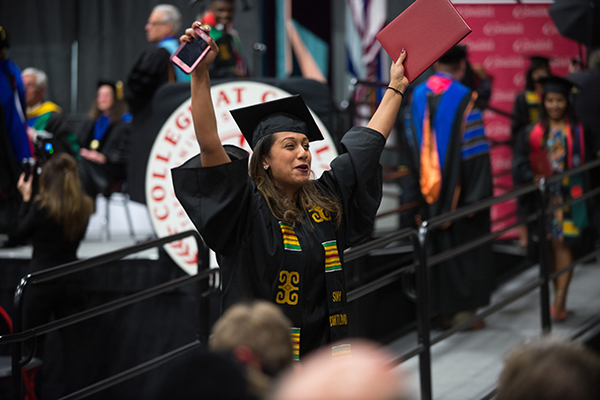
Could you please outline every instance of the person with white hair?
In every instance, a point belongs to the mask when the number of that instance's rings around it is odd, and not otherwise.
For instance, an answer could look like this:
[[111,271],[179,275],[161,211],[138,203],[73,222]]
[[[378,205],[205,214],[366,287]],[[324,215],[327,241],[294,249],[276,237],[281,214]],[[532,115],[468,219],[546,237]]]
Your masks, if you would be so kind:
[[53,102],[45,100],[48,83],[48,79],[45,72],[37,68],[29,67],[22,71],[22,77],[25,89],[25,97],[27,108],[27,122],[29,127],[33,127],[40,116],[49,113],[62,113],[62,108]]
[[[176,51],[179,45],[177,34],[181,26],[181,13],[175,6],[168,4],[160,4],[155,6],[148,19],[145,29],[148,42],[156,43],[158,48],[166,49],[170,56]],[[174,69],[175,80],[186,82],[190,80],[189,76],[178,69]]]
[[178,33],[181,27],[181,14],[178,8],[169,4],[159,4],[153,8],[145,27],[147,41],[156,45],[144,51],[135,63],[128,77],[125,87],[125,98],[129,105],[130,110],[134,115],[150,102],[158,87],[169,82],[190,82],[190,76],[175,68],[169,59],[179,46]]
[[24,84],[27,122],[27,133],[34,146],[34,151],[38,164],[43,164],[52,153],[59,152],[65,152],[75,156],[77,152],[76,138],[69,128],[67,122],[67,118],[60,106],[53,102],[46,99],[48,84],[48,76],[44,71],[37,68],[30,67],[22,70],[22,79]]

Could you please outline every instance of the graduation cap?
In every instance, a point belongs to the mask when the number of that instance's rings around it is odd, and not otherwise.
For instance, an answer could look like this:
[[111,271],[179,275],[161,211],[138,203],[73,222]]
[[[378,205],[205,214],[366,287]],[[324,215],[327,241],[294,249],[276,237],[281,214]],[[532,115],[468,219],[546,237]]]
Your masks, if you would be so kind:
[[563,95],[568,98],[570,93],[572,89],[575,84],[571,81],[565,78],[556,76],[551,76],[547,77],[539,78],[538,82],[542,85],[542,89],[544,94],[550,93],[559,93]]
[[305,134],[310,141],[323,140],[323,137],[316,123],[304,101],[300,95],[291,96],[230,111],[240,130],[252,149],[253,149],[260,139],[268,135],[280,132],[295,132]]
[[443,55],[437,61],[443,64],[455,64],[459,63],[463,59],[467,59],[467,47],[464,45],[455,45]]
[[529,56],[530,62],[530,70],[534,70],[540,68],[545,68],[549,70],[550,63],[550,59],[548,57],[537,55],[531,55]]

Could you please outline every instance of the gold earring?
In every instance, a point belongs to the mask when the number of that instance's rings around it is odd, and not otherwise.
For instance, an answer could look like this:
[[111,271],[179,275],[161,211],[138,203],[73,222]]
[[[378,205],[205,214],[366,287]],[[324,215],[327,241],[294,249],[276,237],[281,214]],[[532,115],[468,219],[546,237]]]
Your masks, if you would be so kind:
[[265,171],[268,170],[269,167],[266,165],[263,166],[263,167]]

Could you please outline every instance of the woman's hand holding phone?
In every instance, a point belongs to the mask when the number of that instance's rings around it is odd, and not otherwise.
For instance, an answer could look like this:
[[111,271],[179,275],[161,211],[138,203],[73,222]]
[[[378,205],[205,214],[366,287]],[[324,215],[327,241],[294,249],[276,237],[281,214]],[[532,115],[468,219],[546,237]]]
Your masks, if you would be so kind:
[[185,34],[180,37],[180,41],[182,44],[176,53],[173,54],[172,60],[177,66],[177,63],[174,58],[185,43],[190,43],[194,42],[195,38],[200,38],[210,46],[206,50],[201,53],[200,57],[192,62],[188,61],[186,63],[188,66],[184,72],[194,75],[202,71],[207,71],[209,66],[214,60],[219,52],[219,48],[214,41],[208,34],[208,30],[203,30],[201,22],[195,21],[190,28],[186,29]]

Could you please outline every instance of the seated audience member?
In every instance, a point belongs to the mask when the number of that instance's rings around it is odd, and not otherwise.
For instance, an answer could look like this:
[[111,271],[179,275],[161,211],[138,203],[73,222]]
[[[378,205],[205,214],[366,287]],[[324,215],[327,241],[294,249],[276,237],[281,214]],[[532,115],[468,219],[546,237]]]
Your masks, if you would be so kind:
[[125,88],[125,97],[131,111],[135,115],[143,108],[150,103],[157,89],[162,85],[168,82],[190,82],[190,76],[174,66],[170,59],[171,55],[175,52],[179,45],[177,34],[181,26],[181,13],[175,6],[168,4],[159,4],[153,8],[145,27],[147,41],[156,44],[145,50],[136,61],[128,77]]
[[211,26],[209,33],[219,48],[219,52],[214,62],[210,65],[209,70],[211,79],[237,78],[249,76],[248,69],[242,46],[240,36],[233,26],[236,10],[234,0],[212,0],[206,13],[202,16],[197,16],[202,23]]
[[[344,355],[335,355],[330,348],[323,348],[314,352],[305,358],[298,367],[290,371],[277,385],[270,399],[275,400],[360,400],[366,399],[375,400],[398,400],[407,399],[403,383],[403,375],[397,367],[389,366],[393,356],[377,344],[369,341],[351,341],[350,350]],[[342,348],[348,348],[347,344]]]
[[499,379],[498,390],[495,400],[576,400],[587,400],[598,399],[600,392],[600,357],[582,345],[552,337],[527,343],[511,352],[507,358]]
[[90,109],[88,119],[82,128],[78,136],[81,157],[79,164],[81,179],[84,191],[89,195],[95,198],[97,194],[104,192],[111,182],[124,181],[126,174],[126,166],[129,150],[130,114],[127,113],[127,107],[120,94],[115,83],[101,80],[98,85],[97,96]]
[[62,108],[52,101],[45,100],[48,82],[47,76],[45,72],[36,68],[29,67],[22,72],[22,77],[25,89],[26,102],[27,106],[27,121],[29,127],[35,127],[39,118],[57,118],[62,112]]
[[27,107],[27,132],[31,140],[35,146],[35,153],[41,163],[47,159],[48,151],[57,152],[66,152],[77,157],[78,146],[76,137],[73,133],[69,131],[66,118],[61,107],[51,101],[45,100],[48,83],[48,78],[45,72],[36,68],[26,68],[22,73],[22,77],[25,88],[25,96]]
[[292,364],[292,340],[290,336],[291,323],[278,307],[268,301],[255,301],[251,303],[241,303],[233,306],[226,311],[214,325],[209,344],[210,349],[216,352],[229,352],[245,367],[249,394],[257,398],[264,398],[271,387],[272,380]]

